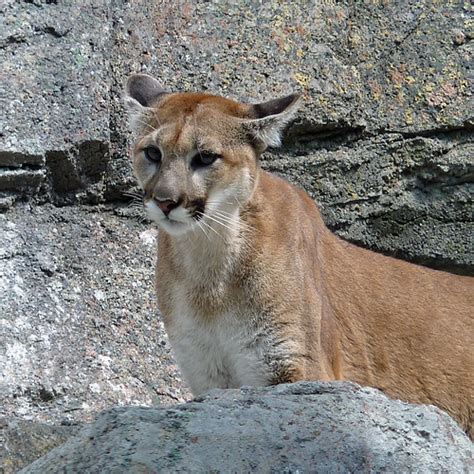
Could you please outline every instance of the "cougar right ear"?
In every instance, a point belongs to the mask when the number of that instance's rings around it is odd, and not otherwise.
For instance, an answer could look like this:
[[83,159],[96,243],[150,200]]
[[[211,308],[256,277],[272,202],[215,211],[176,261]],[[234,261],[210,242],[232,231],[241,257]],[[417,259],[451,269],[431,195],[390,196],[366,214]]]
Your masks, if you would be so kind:
[[150,76],[145,74],[134,74],[128,78],[125,88],[125,94],[124,101],[129,114],[131,128],[135,132],[139,132],[147,121],[147,118],[153,113],[152,105],[155,104],[160,97],[168,93],[161,86],[157,80]]
[[245,127],[249,130],[261,152],[269,146],[276,147],[280,145],[281,141],[281,134],[286,125],[292,120],[302,100],[300,94],[292,94],[285,97],[258,104],[254,104],[250,106],[252,118],[245,121]]

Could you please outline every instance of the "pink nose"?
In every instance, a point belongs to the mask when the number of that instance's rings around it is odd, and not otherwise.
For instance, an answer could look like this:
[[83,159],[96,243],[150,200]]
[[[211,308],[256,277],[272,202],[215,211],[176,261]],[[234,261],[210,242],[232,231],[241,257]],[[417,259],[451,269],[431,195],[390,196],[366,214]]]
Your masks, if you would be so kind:
[[170,200],[160,200],[156,198],[153,198],[155,202],[165,215],[168,216],[168,215],[171,211],[172,210],[178,206],[178,203],[174,201]]

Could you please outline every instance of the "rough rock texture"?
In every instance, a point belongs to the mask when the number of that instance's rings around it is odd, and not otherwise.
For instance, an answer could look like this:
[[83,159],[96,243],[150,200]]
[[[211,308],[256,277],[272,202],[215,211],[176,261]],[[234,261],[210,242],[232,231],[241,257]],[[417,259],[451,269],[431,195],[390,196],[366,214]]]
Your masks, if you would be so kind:
[[34,461],[45,454],[58,445],[63,443],[71,436],[77,433],[80,427],[74,424],[57,426],[24,420],[18,418],[0,419],[0,456],[2,473],[18,472],[18,470]]
[[7,86],[1,96],[8,113],[2,116],[0,155],[0,188],[5,208],[17,197],[25,194],[56,202],[118,200],[133,185],[128,158],[128,128],[120,98],[124,80],[131,72],[144,71],[158,76],[170,90],[206,90],[244,100],[258,101],[296,90],[303,92],[306,101],[298,120],[288,131],[285,154],[269,153],[263,165],[277,170],[305,188],[323,204],[323,210],[331,227],[348,239],[396,255],[454,271],[472,273],[472,214],[468,205],[472,197],[473,111],[471,77],[473,25],[467,2],[406,1],[381,4],[368,2],[309,2],[287,5],[276,2],[179,2],[119,1],[58,3],[42,1],[15,2],[11,0],[3,3],[4,25],[0,48]]
[[161,321],[157,316],[153,284],[156,230],[120,215],[127,211],[99,209],[95,207],[72,207],[56,208],[50,205],[32,207],[27,204],[0,215],[0,232],[2,238],[0,277],[0,303],[2,356],[0,360],[2,379],[2,410],[4,414],[20,416],[41,421],[87,421],[98,411],[116,404],[150,404],[154,402],[170,403],[183,400],[186,393],[181,388]]
[[[3,83],[1,99],[3,113],[1,119],[2,140],[0,150],[0,190],[30,195],[44,194],[43,198],[50,198],[54,195],[66,196],[72,193],[100,194],[109,157],[110,140],[109,87],[110,81],[108,52],[111,45],[108,31],[112,26],[109,20],[107,2],[69,2],[65,5],[46,1],[13,1],[1,2],[2,24],[0,41]],[[15,185],[21,180],[22,186]]]
[[[3,462],[5,472],[10,472],[44,453],[46,448],[63,442],[68,431],[64,426],[45,428],[43,422],[67,425],[91,420],[98,411],[117,405],[172,404],[190,397],[180,380],[156,307],[153,286],[156,230],[124,215],[132,213],[130,209],[74,206],[59,208],[49,205],[36,207],[25,204],[13,208],[0,216],[0,416],[9,427],[13,420],[31,420],[42,424],[22,423],[7,431],[10,442],[4,443]],[[38,439],[44,435],[43,446]]]
[[[35,421],[73,423],[87,421],[98,411],[115,404],[170,402],[185,399],[188,393],[179,380],[155,308],[152,286],[153,232],[121,209],[81,206],[76,204],[127,201],[124,192],[135,186],[128,159],[130,139],[121,97],[124,80],[132,72],[144,71],[159,77],[170,90],[205,90],[242,100],[260,101],[297,90],[304,94],[304,108],[287,132],[283,149],[266,153],[261,164],[303,186],[320,203],[328,225],[345,238],[380,251],[453,272],[474,274],[472,200],[474,168],[472,79],[473,23],[468,2],[412,1],[386,2],[214,2],[122,0],[63,2],[44,0],[6,0],[0,4],[1,115],[0,120],[0,209],[8,210],[0,219],[0,372],[5,381],[0,388],[2,416]],[[20,424],[26,448],[35,425]],[[34,206],[44,202],[74,207]]]
[[349,383],[299,383],[262,389],[216,390],[196,401],[170,408],[118,408],[102,413],[93,424],[85,428],[75,437],[23,470],[22,473],[76,472],[102,473],[110,472],[289,472],[347,473],[353,472],[468,472],[474,469],[474,446],[449,416],[434,407],[411,405],[389,399],[376,390],[359,387]]

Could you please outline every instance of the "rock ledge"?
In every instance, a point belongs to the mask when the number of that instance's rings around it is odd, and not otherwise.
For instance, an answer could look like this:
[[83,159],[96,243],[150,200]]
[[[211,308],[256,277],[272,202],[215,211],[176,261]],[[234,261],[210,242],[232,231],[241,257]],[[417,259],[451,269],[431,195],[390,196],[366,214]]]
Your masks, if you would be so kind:
[[389,399],[379,391],[344,382],[328,383],[305,382],[259,389],[245,387],[240,390],[215,390],[192,402],[169,408],[116,408],[102,413],[97,420],[68,441],[22,471],[26,473],[71,472],[223,472],[231,470],[235,472],[383,472],[436,472],[440,471],[459,472],[470,471],[474,468],[472,443],[449,416],[432,406],[412,405]]

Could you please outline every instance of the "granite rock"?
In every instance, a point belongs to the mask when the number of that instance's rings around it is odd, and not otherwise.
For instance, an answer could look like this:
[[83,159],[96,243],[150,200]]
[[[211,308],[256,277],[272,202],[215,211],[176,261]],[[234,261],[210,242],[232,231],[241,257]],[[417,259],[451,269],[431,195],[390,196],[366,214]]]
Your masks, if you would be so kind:
[[304,95],[304,106],[287,133],[284,151],[267,153],[262,165],[278,171],[303,187],[322,204],[328,224],[342,236],[361,245],[418,262],[463,273],[472,273],[472,214],[470,210],[473,188],[472,139],[474,125],[470,76],[473,31],[467,3],[414,1],[378,4],[365,2],[307,2],[284,5],[279,2],[182,2],[114,1],[74,3],[8,0],[1,6],[4,24],[0,41],[6,86],[1,98],[8,113],[2,116],[0,151],[0,208],[9,207],[17,197],[32,196],[36,201],[61,203],[128,200],[124,193],[134,186],[129,159],[130,136],[121,98],[125,79],[130,73],[142,71],[157,76],[170,91],[203,90],[241,100],[260,101],[298,90]]
[[156,306],[154,291],[154,269],[156,230],[134,218],[124,216],[128,209],[70,206],[59,208],[47,204],[39,207],[23,203],[0,215],[0,332],[1,416],[50,423],[90,421],[97,412],[114,405],[159,403],[168,404],[185,400],[189,395],[180,380]]
[[26,420],[19,418],[14,418],[10,417],[9,419],[0,419],[0,456],[2,473],[12,473],[17,472],[23,467],[31,463],[48,452],[55,447],[63,443],[71,436],[77,433],[81,425],[72,423],[71,424],[53,425]]
[[16,191],[9,185],[8,173],[12,167],[30,173],[42,171],[41,179],[32,180],[28,173],[24,173],[24,180],[27,185],[19,186],[15,195],[37,197],[43,200],[72,200],[81,192],[98,193],[109,158],[110,142],[109,62],[107,53],[111,47],[109,30],[111,26],[107,2],[76,2],[62,3],[43,1],[19,1],[7,0],[0,8],[2,23],[0,42],[3,83],[0,99],[2,105],[0,155],[0,191]]
[[472,443],[450,417],[434,407],[413,405],[389,399],[376,389],[361,388],[351,383],[311,383],[307,382],[259,389],[215,390],[193,402],[168,408],[116,408],[100,414],[96,421],[64,444],[24,469],[21,473],[78,472],[100,473],[145,472],[310,472],[322,473],[369,472],[470,472],[474,467]]

